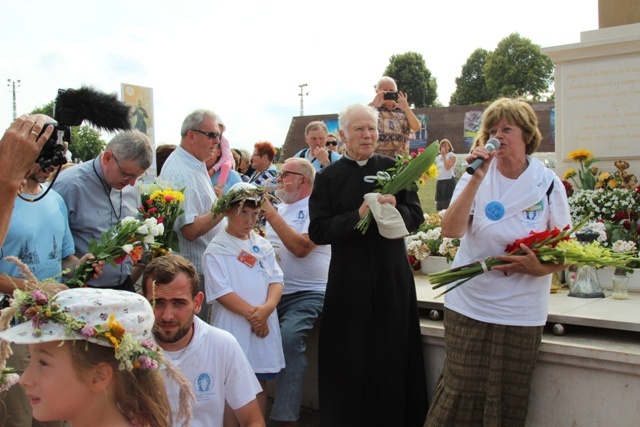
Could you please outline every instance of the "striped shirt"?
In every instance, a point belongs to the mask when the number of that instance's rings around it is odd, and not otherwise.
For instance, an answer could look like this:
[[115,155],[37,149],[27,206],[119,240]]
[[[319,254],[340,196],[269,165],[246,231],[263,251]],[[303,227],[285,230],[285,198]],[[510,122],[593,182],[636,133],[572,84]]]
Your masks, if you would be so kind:
[[177,218],[174,228],[177,233],[180,246],[180,254],[194,264],[198,273],[202,275],[202,255],[210,241],[224,226],[224,220],[211,230],[199,237],[191,241],[187,240],[180,230],[183,226],[194,223],[197,217],[210,212],[212,205],[218,201],[213,189],[212,184],[204,162],[200,161],[181,147],[179,145],[168,158],[163,166],[160,179],[170,183],[177,188],[184,188],[185,200],[183,205],[184,213]]

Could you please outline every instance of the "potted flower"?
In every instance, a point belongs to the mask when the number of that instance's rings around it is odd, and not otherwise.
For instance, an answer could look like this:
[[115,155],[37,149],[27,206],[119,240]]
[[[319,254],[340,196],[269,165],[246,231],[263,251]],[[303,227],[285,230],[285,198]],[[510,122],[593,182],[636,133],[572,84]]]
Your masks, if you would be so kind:
[[424,213],[425,219],[416,233],[406,237],[407,252],[409,257],[413,257],[415,260],[420,261],[422,272],[426,274],[431,271],[438,271],[447,268],[457,252],[460,243],[459,239],[455,239],[443,237],[441,231],[441,221],[445,210],[439,212],[431,214]]

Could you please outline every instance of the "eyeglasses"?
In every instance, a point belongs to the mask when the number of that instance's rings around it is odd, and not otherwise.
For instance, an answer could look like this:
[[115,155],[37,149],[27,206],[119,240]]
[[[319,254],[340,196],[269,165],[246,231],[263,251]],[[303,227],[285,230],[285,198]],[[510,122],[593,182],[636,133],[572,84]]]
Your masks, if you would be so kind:
[[329,145],[335,146],[339,145],[337,141],[327,141],[325,145],[326,146],[331,146]]
[[130,175],[125,173],[121,167],[118,160],[112,152],[111,155],[115,161],[118,168],[123,179],[126,181],[133,179],[136,179],[136,181],[139,177],[139,175]]
[[204,135],[210,139],[213,140],[220,140],[222,136],[222,133],[212,132],[207,132],[196,129],[191,129],[191,131],[199,133]]
[[280,171],[277,173],[277,177],[280,177],[284,179],[287,175],[291,174],[292,175],[304,176],[304,174],[296,172],[290,171]]

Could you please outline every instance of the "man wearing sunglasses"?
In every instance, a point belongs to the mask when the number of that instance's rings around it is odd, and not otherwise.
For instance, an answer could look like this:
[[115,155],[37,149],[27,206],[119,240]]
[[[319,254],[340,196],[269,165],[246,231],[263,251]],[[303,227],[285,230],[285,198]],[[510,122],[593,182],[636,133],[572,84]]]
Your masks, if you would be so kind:
[[[216,154],[216,148],[220,143],[221,133],[217,116],[214,112],[200,109],[191,113],[184,119],[181,129],[181,143],[169,156],[163,166],[160,178],[178,188],[185,188],[183,205],[184,213],[179,216],[174,226],[178,236],[181,254],[195,266],[199,276],[201,291],[205,292],[201,261],[202,255],[208,244],[222,227],[220,223],[223,216],[212,217],[210,209],[217,201],[205,163]],[[204,304],[198,316],[208,322],[209,310],[209,304]]]
[[333,162],[340,159],[341,157],[337,152],[331,151],[326,147],[326,145],[328,130],[326,124],[321,121],[312,121],[305,127],[305,141],[309,147],[296,153],[293,157],[305,158],[311,162],[317,172],[319,171]]

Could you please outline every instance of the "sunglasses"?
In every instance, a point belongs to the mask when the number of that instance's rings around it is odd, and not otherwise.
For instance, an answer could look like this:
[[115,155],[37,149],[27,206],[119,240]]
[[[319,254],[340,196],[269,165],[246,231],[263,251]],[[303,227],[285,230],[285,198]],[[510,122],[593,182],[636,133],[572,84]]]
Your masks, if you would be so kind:
[[292,175],[296,175],[303,176],[303,174],[301,173],[290,171],[280,171],[277,173],[277,177],[280,177],[284,179],[287,175],[291,174]]
[[326,146],[331,146],[329,145],[335,146],[339,145],[337,141],[327,141],[325,145]]
[[207,137],[212,140],[220,140],[222,133],[212,132],[207,132],[196,129],[191,129],[191,131],[199,133],[206,136]]

